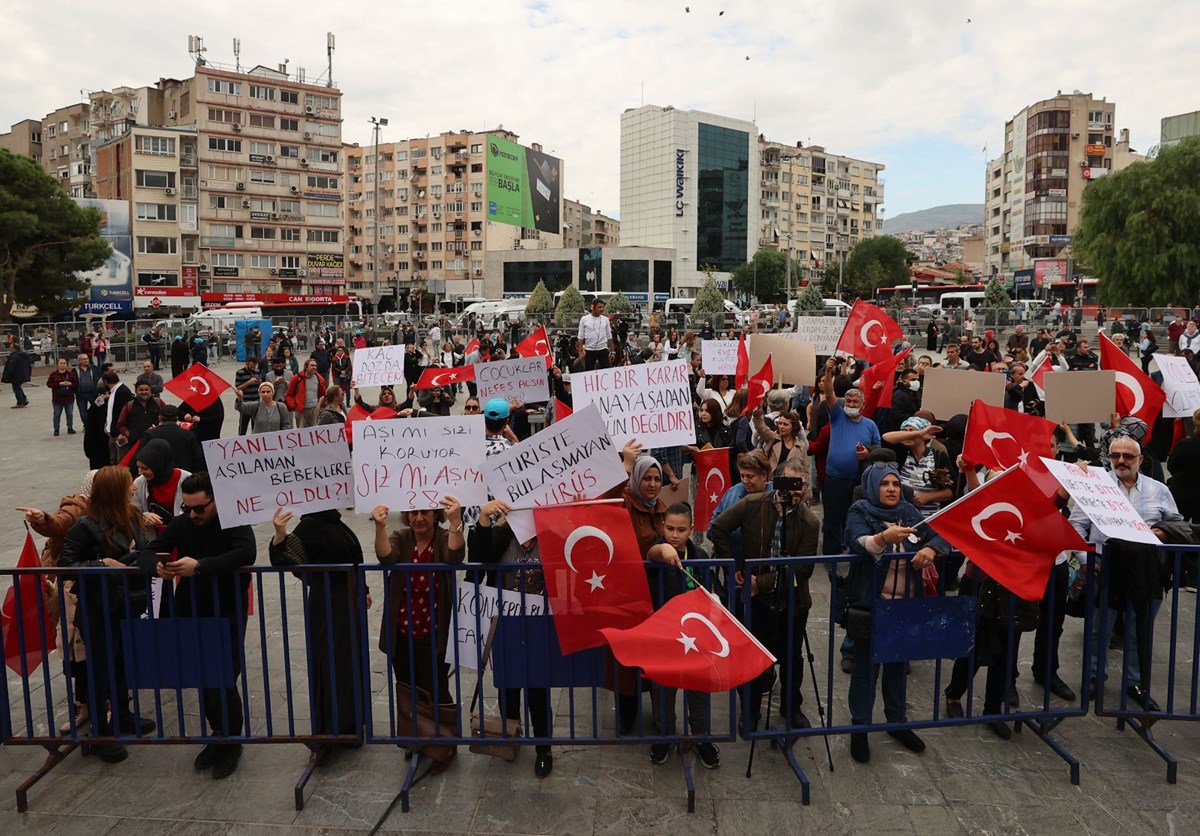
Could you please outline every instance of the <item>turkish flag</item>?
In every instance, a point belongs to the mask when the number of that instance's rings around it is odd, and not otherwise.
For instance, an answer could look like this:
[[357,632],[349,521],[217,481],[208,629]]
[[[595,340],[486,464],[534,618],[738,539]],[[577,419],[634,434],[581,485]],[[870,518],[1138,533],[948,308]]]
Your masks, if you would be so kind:
[[840,351],[844,351],[872,363],[881,363],[892,357],[892,343],[903,339],[903,332],[900,326],[883,310],[872,304],[860,300],[855,302],[836,347]]
[[433,367],[425,369],[413,389],[418,390],[448,386],[475,380],[475,374],[474,365],[457,367]]
[[1040,456],[1052,458],[1052,438],[1057,424],[1046,419],[1017,412],[1013,410],[988,405],[981,400],[974,400],[969,413],[962,453],[964,460],[973,465],[981,465],[996,471],[1002,471],[1018,463],[1023,466],[1037,462]]
[[605,628],[602,632],[618,661],[626,666],[642,668],[647,678],[664,686],[713,693],[729,691],[755,678],[775,662],[775,658],[709,591],[698,588],[669,600],[663,607],[639,625],[629,629]]
[[383,420],[397,417],[397,412],[387,407],[377,406],[373,412],[368,412],[356,403],[346,414],[345,426],[347,441],[352,444],[353,439],[352,426],[356,420]]
[[546,367],[549,368],[553,365],[546,329],[542,326],[532,333],[515,347],[515,353],[522,357],[543,356],[546,360]]
[[626,629],[641,623],[653,613],[648,582],[637,540],[628,511],[622,504],[581,503],[537,508],[533,510],[548,597],[562,653],[567,654],[605,644],[602,628]]
[[1090,548],[1027,472],[1015,466],[928,519],[928,524],[982,570],[1013,593],[1026,600],[1041,600],[1056,556],[1064,550],[1086,550]]
[[1166,400],[1165,392],[1130,358],[1104,334],[1100,334],[1099,339],[1101,350],[1100,364],[1102,369],[1116,371],[1116,409],[1121,416],[1134,416],[1144,421],[1149,429],[1145,440],[1149,440],[1155,422]]
[[725,493],[731,485],[729,448],[711,448],[693,453],[694,470],[696,482],[696,500],[694,512],[694,526],[697,531],[707,531],[716,508]]
[[[0,613],[0,631],[3,635],[4,662],[15,674],[27,676],[37,669],[48,653],[57,647],[55,618],[43,599],[43,590],[46,580],[42,574],[23,574],[14,577],[14,582],[7,592]],[[26,540],[17,564],[17,568],[38,568],[40,564],[38,552],[31,534],[27,531]],[[20,594],[19,613],[17,598],[18,589]]]
[[480,344],[478,338],[472,338],[466,345],[464,349],[464,355],[470,354],[474,351],[479,348]]
[[773,383],[773,370],[771,354],[769,355],[760,370],[747,382],[748,394],[748,402],[741,415],[750,414],[762,404]]
[[748,349],[744,334],[740,334],[736,360],[735,375],[735,390],[741,388],[746,385],[749,375],[749,362]]
[[165,383],[164,388],[189,405],[197,412],[204,410],[218,400],[222,393],[232,386],[205,365],[200,363],[195,363],[187,368],[178,376]]
[[1028,379],[1032,381],[1037,390],[1039,397],[1045,398],[1044,388],[1045,375],[1057,369],[1050,359],[1050,357],[1044,350],[1035,359],[1029,371]]
[[569,406],[557,398],[554,398],[554,420],[559,421],[571,416],[573,413],[573,409]]
[[860,382],[866,401],[871,401],[875,383],[880,381],[884,383],[875,402],[875,408],[891,408],[893,401],[895,372],[899,365],[913,350],[909,347],[899,354],[891,356],[885,360],[870,366],[861,374]]

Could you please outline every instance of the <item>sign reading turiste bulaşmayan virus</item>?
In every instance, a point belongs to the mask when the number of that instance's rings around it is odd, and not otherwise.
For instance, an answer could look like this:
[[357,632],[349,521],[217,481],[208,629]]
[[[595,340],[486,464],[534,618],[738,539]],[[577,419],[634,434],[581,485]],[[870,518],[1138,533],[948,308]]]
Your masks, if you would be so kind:
[[532,228],[549,233],[560,234],[562,164],[560,159],[496,136],[490,136],[488,140],[487,163],[488,188],[487,195],[489,220],[525,228]]

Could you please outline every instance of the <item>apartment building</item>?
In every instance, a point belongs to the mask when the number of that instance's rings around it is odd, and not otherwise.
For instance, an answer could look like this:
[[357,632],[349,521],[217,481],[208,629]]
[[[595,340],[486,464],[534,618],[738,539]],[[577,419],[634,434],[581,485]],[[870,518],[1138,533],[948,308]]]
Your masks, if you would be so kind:
[[40,163],[42,155],[42,121],[38,119],[27,119],[12,125],[9,131],[0,135],[0,149],[6,150],[16,155],[28,157]]
[[602,247],[613,247],[619,245],[620,221],[607,216],[578,201],[564,199],[562,216],[563,240],[563,248]]
[[620,245],[620,221],[595,210],[591,215],[592,226],[592,247],[615,247]]
[[[426,292],[441,296],[476,297],[482,290],[486,252],[500,250],[558,248],[564,236],[489,220],[487,201],[489,138],[498,137],[516,142],[518,135],[501,127],[487,132],[449,131],[433,136],[382,143],[376,146],[343,145],[347,168],[345,233],[348,255],[346,278],[348,290],[370,300],[378,297],[384,308],[405,308],[412,293]],[[529,146],[540,153],[540,145]]]
[[880,234],[883,222],[880,216],[884,199],[884,181],[879,175],[886,168],[883,164],[834,154],[819,146],[805,147],[800,141],[793,145],[769,141],[760,134],[757,141],[760,158],[760,216],[758,248],[785,249],[798,264],[799,280],[821,279],[826,266],[839,263],[861,240]]

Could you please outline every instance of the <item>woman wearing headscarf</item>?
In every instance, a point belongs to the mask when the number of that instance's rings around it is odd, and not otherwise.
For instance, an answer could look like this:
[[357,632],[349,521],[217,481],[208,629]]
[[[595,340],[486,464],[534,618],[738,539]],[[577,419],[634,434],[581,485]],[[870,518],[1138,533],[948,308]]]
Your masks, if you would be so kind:
[[362,399],[357,388],[351,388],[355,405],[359,407],[369,414],[373,414],[378,408],[386,408],[394,411],[401,417],[408,417],[412,415],[413,396],[411,395],[403,402],[398,401],[392,385],[382,385],[380,389],[379,404],[369,404]]
[[[900,475],[894,464],[876,463],[865,469],[861,481],[863,498],[850,507],[847,518],[846,543],[859,559],[852,561],[846,582],[847,601],[852,611],[867,612],[868,620],[876,600],[923,596],[922,572],[950,550],[947,543],[922,524],[923,518],[919,510],[903,500]],[[850,680],[848,703],[852,722],[856,725],[869,725],[872,721],[876,685],[882,669],[882,690],[888,723],[906,723],[906,662],[874,664],[872,660],[872,637],[855,636],[853,647],[855,665]],[[870,752],[866,732],[851,733],[851,755],[859,763],[869,762]],[[926,746],[911,729],[887,732],[912,752],[921,753]],[[911,559],[893,559],[890,555],[915,549],[916,553]]]
[[[313,734],[361,736],[361,726],[368,701],[362,693],[360,668],[356,574],[349,570],[297,573],[308,592],[305,614],[308,649],[309,678],[313,689]],[[274,534],[269,547],[269,556],[273,566],[291,567],[309,564],[356,566],[363,564],[362,548],[358,538],[342,519],[340,512],[334,509],[304,514],[292,533],[287,533],[287,525],[294,518],[292,513],[279,507],[273,518]]]
[[[41,565],[45,567],[60,567],[65,536],[78,519],[87,513],[89,493],[97,470],[91,470],[86,473],[78,493],[62,497],[58,511],[49,512],[29,507],[16,507],[17,511],[22,512],[32,530],[47,539],[41,552]],[[76,728],[88,719],[89,711],[86,699],[87,690],[86,653],[82,633],[76,626],[78,603],[77,581],[60,576],[65,610],[66,638],[64,656],[68,661],[74,689],[75,712],[74,723]],[[60,727],[60,733],[69,734],[73,723],[69,720]]]
[[[87,644],[90,686],[84,692],[95,732],[102,736],[117,735],[140,735],[155,730],[152,722],[134,716],[129,705],[130,696],[125,677],[121,622],[127,617],[136,619],[146,608],[145,580],[112,576],[97,577],[93,575],[81,581],[80,605],[75,614],[76,623]],[[100,470],[94,477],[86,514],[80,517],[66,534],[59,565],[67,566],[124,568],[134,564],[137,552],[150,542],[150,533],[139,510],[132,505],[133,483],[128,468],[111,465]],[[94,754],[107,762],[121,762],[128,756],[125,748],[115,743],[90,745],[84,749],[85,754]]]
[[140,449],[134,460],[139,475],[134,481],[133,504],[144,514],[145,522],[161,530],[172,518],[182,503],[182,494],[180,487],[182,480],[191,474],[187,471],[174,467],[170,445],[163,439],[152,439]]

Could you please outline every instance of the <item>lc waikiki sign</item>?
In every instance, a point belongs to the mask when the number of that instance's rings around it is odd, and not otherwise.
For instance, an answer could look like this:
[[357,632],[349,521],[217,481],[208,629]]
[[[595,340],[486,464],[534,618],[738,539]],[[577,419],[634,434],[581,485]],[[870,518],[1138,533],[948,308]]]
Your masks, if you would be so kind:
[[685,174],[685,156],[688,149],[677,148],[675,160],[675,217],[684,217],[684,192],[686,175]]

